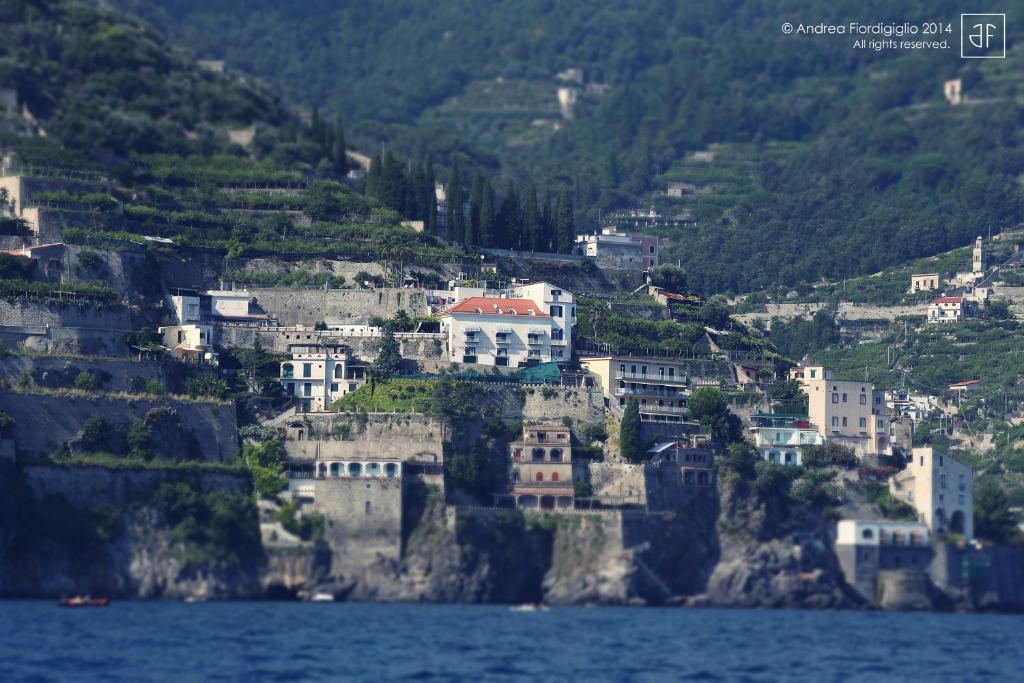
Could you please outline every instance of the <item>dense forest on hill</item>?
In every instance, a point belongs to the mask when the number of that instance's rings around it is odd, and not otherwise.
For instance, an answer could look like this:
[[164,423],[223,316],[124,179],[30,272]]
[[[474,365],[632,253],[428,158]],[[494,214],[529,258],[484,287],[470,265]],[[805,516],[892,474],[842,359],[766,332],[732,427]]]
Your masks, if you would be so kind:
[[[686,266],[698,291],[747,290],[821,277],[864,273],[965,244],[973,235],[1014,225],[1023,218],[1018,177],[1024,169],[1019,92],[1022,58],[1014,51],[1011,15],[1009,60],[959,60],[957,22],[962,7],[951,1],[902,3],[804,0],[767,5],[755,0],[678,2],[662,1],[533,0],[489,3],[392,0],[360,5],[315,0],[287,5],[259,0],[241,6],[224,0],[120,0],[202,56],[226,58],[229,67],[270,79],[295,103],[342,111],[357,143],[375,152],[381,146],[446,166],[457,152],[467,172],[512,176],[521,183],[570,187],[583,229],[596,227],[598,212],[635,205],[662,186],[661,175],[690,152],[718,143],[753,143],[793,142],[788,154],[755,160],[751,190],[710,223],[662,232],[670,241],[664,254]],[[851,36],[786,36],[778,29],[782,22],[917,21],[952,21],[953,50],[879,51],[852,48]],[[583,69],[585,82],[611,85],[607,95],[585,98],[563,130],[540,132],[530,122],[544,107],[515,99],[474,110],[481,91],[499,100],[507,84],[548,84],[553,99],[556,73],[572,67]],[[942,98],[942,81],[961,76],[972,105],[950,108]]]

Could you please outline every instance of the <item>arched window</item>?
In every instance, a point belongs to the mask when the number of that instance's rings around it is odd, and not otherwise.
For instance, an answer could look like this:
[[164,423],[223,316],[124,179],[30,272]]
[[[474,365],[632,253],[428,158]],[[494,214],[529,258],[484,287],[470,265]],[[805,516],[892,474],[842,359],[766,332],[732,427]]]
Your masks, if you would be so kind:
[[862,538],[865,540],[872,540],[874,535],[872,530],[870,529],[864,529],[862,532]]
[[344,379],[344,367],[340,364],[336,364],[334,370],[334,379]]
[[332,462],[329,466],[330,477],[336,477],[340,476],[340,470],[341,464],[337,462]]
[[549,454],[551,462],[560,462],[562,459],[562,449],[555,448],[550,450]]
[[395,477],[397,474],[397,464],[393,463],[386,463],[384,469],[386,477]]
[[542,472],[537,472],[535,477],[536,481],[541,482],[545,481],[544,480],[544,476]]
[[284,363],[281,367],[281,377],[287,379],[294,378],[294,369],[292,363]]
[[361,463],[349,463],[348,468],[348,475],[351,477],[358,477],[362,476],[362,467]]
[[367,476],[374,477],[380,477],[380,464],[375,462],[367,464],[366,468],[366,472]]
[[534,448],[532,451],[532,460],[536,462],[537,461],[544,461],[545,451],[543,448]]
[[551,481],[555,482],[559,481],[559,473],[557,472],[553,472],[551,476]]

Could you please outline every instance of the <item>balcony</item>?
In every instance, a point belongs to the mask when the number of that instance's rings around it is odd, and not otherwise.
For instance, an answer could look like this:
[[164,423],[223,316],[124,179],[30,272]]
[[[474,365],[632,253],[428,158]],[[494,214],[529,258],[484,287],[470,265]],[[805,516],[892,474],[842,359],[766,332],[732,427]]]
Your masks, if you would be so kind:
[[495,341],[497,345],[508,345],[512,343],[513,339],[512,335],[508,334],[498,333],[495,337]]
[[678,375],[672,376],[668,375],[635,373],[628,372],[616,371],[613,379],[627,381],[660,384],[683,385],[689,384],[685,376]]
[[652,414],[663,414],[682,415],[686,413],[686,406],[660,406],[656,404],[647,403],[649,404],[642,404],[638,407],[641,414],[645,413]]
[[528,345],[540,345],[544,342],[540,335],[529,334],[527,340]]
[[683,391],[661,391],[654,389],[631,389],[627,387],[621,388],[622,387],[613,389],[613,395],[617,397],[629,396],[650,397],[673,400],[685,400],[687,396]]

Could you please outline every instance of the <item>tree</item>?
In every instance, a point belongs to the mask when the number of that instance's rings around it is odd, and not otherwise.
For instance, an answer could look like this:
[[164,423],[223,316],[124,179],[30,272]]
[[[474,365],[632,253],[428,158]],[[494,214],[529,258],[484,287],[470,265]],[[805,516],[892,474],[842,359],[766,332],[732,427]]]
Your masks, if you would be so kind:
[[367,198],[373,200],[380,202],[381,198],[383,175],[383,163],[380,155],[374,155],[371,159],[367,176],[365,192]]
[[1011,543],[1017,535],[1016,520],[1015,516],[1010,509],[1010,500],[1006,493],[997,481],[993,479],[985,479],[974,491],[974,529],[976,537],[995,543],[1005,545]]
[[567,190],[563,189],[560,194],[556,205],[555,216],[555,236],[558,253],[567,253],[571,252],[575,238],[575,224],[573,204]]
[[495,238],[494,191],[489,181],[485,181],[482,190],[481,203],[479,215],[479,242],[481,246],[490,247],[495,245]]
[[335,173],[339,175],[345,175],[349,168],[346,150],[346,142],[343,127],[343,121],[340,113],[337,117],[334,129],[333,142],[331,153],[332,161]]
[[467,246],[475,246],[480,244],[480,216],[483,192],[483,182],[479,174],[474,174],[469,199],[469,219],[466,226],[466,234],[464,242]]
[[454,159],[446,192],[447,209],[446,226],[446,238],[450,243],[463,242],[465,235],[465,216],[463,208],[464,201],[457,159]]
[[424,204],[421,210],[424,212],[425,228],[425,232],[430,235],[436,234],[437,228],[437,200],[435,186],[435,175],[432,161],[429,157],[426,162],[423,177],[423,198]]
[[521,208],[518,191],[514,182],[510,180],[507,186],[496,215],[495,224],[496,245],[503,248],[516,249],[521,248],[522,224]]
[[339,218],[343,209],[342,204],[336,192],[338,185],[332,181],[320,180],[314,182],[310,185],[306,195],[307,204],[303,211],[312,221],[331,221]]
[[536,188],[532,185],[527,189],[524,202],[523,217],[523,226],[526,245],[532,252],[544,251],[542,228],[540,215],[538,209]]
[[651,280],[654,285],[673,292],[683,292],[686,290],[687,282],[685,271],[681,268],[670,264],[655,267],[651,274]]
[[384,155],[379,199],[382,205],[400,213],[405,213],[406,207],[407,184],[402,162],[389,151]]
[[641,430],[641,420],[639,410],[639,403],[636,397],[629,397],[620,425],[619,443],[621,456],[629,462],[639,462],[643,457]]
[[383,333],[376,358],[371,364],[369,371],[371,376],[375,382],[386,382],[399,373],[402,359],[399,343],[395,337],[394,328],[387,323],[383,328]]
[[739,418],[730,411],[725,397],[720,390],[712,387],[701,387],[694,391],[687,401],[687,413],[689,418],[699,421],[706,430],[718,441],[726,444],[742,440],[742,423]]

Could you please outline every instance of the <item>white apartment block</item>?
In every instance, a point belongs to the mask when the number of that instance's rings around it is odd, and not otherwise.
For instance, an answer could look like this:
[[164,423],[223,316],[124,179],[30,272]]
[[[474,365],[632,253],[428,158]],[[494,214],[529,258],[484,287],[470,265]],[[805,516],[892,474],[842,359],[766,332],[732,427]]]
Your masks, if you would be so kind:
[[751,416],[752,425],[750,429],[759,457],[772,463],[784,465],[801,465],[803,446],[825,445],[826,437],[810,422],[808,417],[799,415],[769,414],[759,413]]
[[[555,328],[554,319],[537,302],[527,299],[490,297],[469,297],[442,312],[442,328],[447,334],[450,361],[509,367],[517,367],[558,360],[553,354],[553,349],[564,355],[567,348],[552,345]],[[571,357],[571,345],[568,350]]]
[[352,356],[349,347],[343,345],[312,344],[290,346],[291,359],[280,364],[280,378],[287,396],[295,397],[302,412],[319,412],[327,410],[334,401],[355,390],[367,380],[367,366]]
[[928,446],[912,449],[912,457],[906,468],[889,479],[890,493],[896,498],[914,507],[920,520],[934,534],[953,532],[961,534],[968,540],[973,539],[973,470],[949,456],[935,451]]
[[932,302],[928,308],[927,319],[928,324],[958,323],[965,317],[966,311],[966,302],[964,297],[939,297]]

